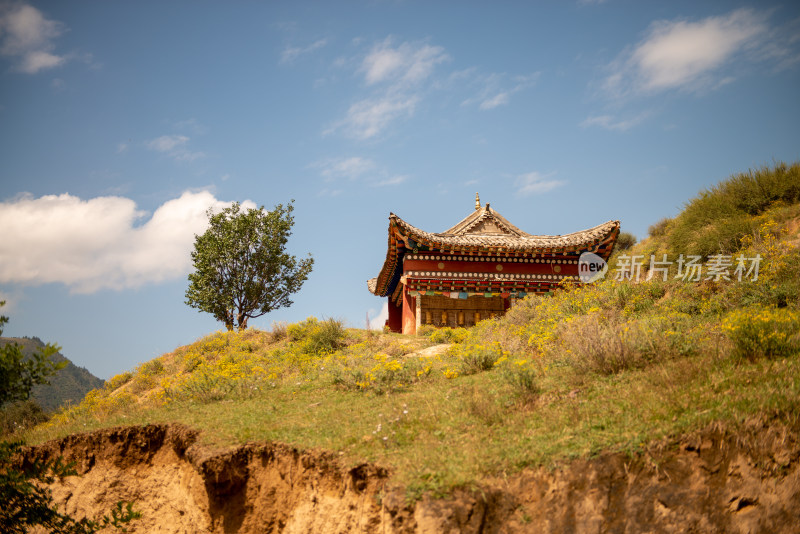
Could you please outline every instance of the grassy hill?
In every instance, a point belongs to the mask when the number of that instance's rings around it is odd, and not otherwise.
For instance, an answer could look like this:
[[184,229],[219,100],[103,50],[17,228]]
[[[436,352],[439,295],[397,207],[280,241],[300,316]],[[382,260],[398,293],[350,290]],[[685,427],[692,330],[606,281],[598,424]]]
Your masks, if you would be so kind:
[[[518,303],[505,317],[484,321],[469,330],[440,329],[419,337],[343,328],[339,321],[310,319],[293,325],[275,325],[271,331],[218,332],[108,380],[103,388],[90,392],[79,406],[63,411],[26,436],[34,443],[86,430],[117,425],[178,421],[200,430],[202,442],[215,447],[270,439],[301,447],[336,451],[344,463],[375,462],[391,468],[396,481],[406,486],[410,494],[439,493],[535,465],[550,465],[611,450],[637,453],[670,436],[680,436],[710,426],[732,433],[754,423],[800,430],[800,252],[798,248],[800,164],[782,165],[735,176],[691,200],[677,217],[653,225],[650,238],[613,257],[607,279],[591,285],[565,287],[551,296],[532,296]],[[706,267],[696,281],[685,275],[684,261],[695,254]],[[645,265],[636,279],[615,280],[638,255]],[[672,261],[646,281],[650,258],[664,260]],[[439,343],[450,343],[446,351],[424,349]],[[758,256],[758,277],[750,268]]]

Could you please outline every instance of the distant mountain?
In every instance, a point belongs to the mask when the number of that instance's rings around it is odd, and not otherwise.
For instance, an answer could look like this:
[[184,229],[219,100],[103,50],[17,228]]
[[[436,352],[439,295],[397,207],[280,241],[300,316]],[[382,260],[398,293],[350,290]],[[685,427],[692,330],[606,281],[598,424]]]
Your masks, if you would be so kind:
[[[90,390],[101,387],[105,382],[91,373],[86,369],[75,365],[58,352],[51,357],[54,362],[67,361],[67,365],[48,380],[51,384],[34,386],[31,397],[47,412],[53,411],[66,403],[78,404]],[[13,342],[23,346],[23,353],[27,356],[43,348],[45,344],[37,337],[29,338],[18,338],[0,337],[0,347]]]

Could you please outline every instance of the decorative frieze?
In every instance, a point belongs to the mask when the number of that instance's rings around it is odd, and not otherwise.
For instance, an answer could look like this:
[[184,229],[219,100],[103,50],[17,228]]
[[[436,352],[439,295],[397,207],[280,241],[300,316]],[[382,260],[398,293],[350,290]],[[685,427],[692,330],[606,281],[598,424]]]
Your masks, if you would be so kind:
[[578,259],[536,257],[538,258],[511,257],[489,256],[469,256],[449,255],[417,254],[404,254],[403,261],[415,260],[424,261],[435,261],[439,262],[450,261],[480,262],[525,263],[554,264],[578,264]]
[[533,273],[529,274],[511,273],[473,272],[437,271],[406,271],[405,275],[407,279],[426,278],[434,278],[444,280],[450,280],[461,281],[473,279],[512,281],[541,280],[579,280],[579,276],[573,275],[549,274],[539,274]]

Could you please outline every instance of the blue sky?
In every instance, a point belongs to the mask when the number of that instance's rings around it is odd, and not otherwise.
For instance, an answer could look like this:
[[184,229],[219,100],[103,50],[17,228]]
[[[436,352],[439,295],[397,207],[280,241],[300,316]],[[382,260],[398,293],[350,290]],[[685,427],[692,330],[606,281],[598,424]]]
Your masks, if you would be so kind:
[[444,231],[473,210],[475,192],[517,226],[533,234],[564,234],[618,218],[624,230],[645,238],[649,224],[677,213],[686,199],[734,173],[800,157],[800,6],[793,2],[603,1],[591,2],[104,2],[0,2],[0,300],[6,299],[7,336],[35,336],[62,345],[64,355],[101,377],[108,377],[221,328],[212,318],[183,304],[194,234],[204,231],[206,209],[238,201],[269,207],[295,199],[296,226],[289,246],[296,255],[313,254],[315,269],[292,305],[250,323],[268,329],[272,321],[297,321],[311,315],[341,319],[363,328],[367,314],[378,323],[384,302],[367,291],[366,280],[377,275],[385,256],[389,212],[427,231]]

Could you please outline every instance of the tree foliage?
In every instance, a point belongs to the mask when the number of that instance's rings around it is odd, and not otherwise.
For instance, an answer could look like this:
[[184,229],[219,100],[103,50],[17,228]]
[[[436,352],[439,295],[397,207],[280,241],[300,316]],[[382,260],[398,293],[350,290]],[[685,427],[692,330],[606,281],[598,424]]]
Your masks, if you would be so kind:
[[264,208],[243,210],[238,202],[215,214],[209,209],[209,227],[204,234],[196,236],[194,250],[191,255],[195,271],[189,275],[189,286],[186,292],[186,303],[190,306],[211,314],[231,331],[235,325],[241,330],[246,329],[248,319],[258,317],[278,308],[292,305],[290,296],[299,290],[311,271],[313,264],[311,255],[299,261],[285,250],[294,222],[292,201],[285,207],[280,204],[268,212]]
[[[51,344],[46,345],[42,351],[35,352],[26,358],[20,345],[16,343],[9,343],[0,347],[0,407],[8,403],[23,400],[27,400],[34,385],[47,383],[47,378],[66,365],[66,362],[55,363],[49,357],[59,351],[59,347]],[[0,315],[0,337],[3,332],[3,326],[8,322],[8,318]],[[5,305],[5,301],[0,301],[0,308]]]
[[[124,530],[125,524],[141,515],[132,508],[132,503],[118,502],[110,517],[106,515],[97,521],[84,518],[78,520],[59,512],[52,500],[51,491],[44,485],[53,483],[56,479],[76,474],[72,465],[65,464],[60,456],[56,460],[24,462],[20,454],[22,442],[2,440],[0,444],[0,515],[0,532],[12,534],[28,532],[34,526],[44,527],[47,532],[62,534],[84,534],[93,533],[110,526]],[[9,403],[28,399],[33,385],[47,383],[47,377],[55,373],[62,365],[51,361],[49,357],[60,349],[54,345],[47,345],[45,349],[25,358],[19,344],[10,343],[0,347],[0,409]],[[4,325],[8,322],[8,317],[0,316],[0,336]],[[0,301],[0,307],[6,304]]]

